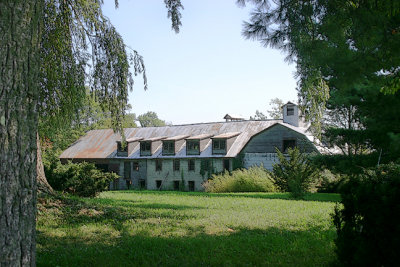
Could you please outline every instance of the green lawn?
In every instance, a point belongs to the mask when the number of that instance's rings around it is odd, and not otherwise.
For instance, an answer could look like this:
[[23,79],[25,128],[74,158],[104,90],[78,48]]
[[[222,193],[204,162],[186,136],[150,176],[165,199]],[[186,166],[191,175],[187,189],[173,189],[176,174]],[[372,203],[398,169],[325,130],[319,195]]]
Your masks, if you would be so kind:
[[335,231],[330,219],[330,215],[339,196],[335,194],[312,194],[304,201],[290,200],[288,194],[274,193],[256,193],[220,194],[141,191],[103,192],[98,198],[90,199],[71,197],[56,199],[39,199],[37,227],[37,266],[210,266],[261,266],[327,266],[334,258],[334,245]]

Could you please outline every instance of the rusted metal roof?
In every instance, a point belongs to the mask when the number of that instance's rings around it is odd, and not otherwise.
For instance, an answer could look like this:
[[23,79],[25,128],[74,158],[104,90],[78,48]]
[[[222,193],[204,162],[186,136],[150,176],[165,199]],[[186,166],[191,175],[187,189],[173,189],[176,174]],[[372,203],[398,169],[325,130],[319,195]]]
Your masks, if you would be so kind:
[[[310,137],[305,128],[297,127],[285,123],[281,120],[265,120],[263,121],[239,121],[223,122],[205,123],[182,125],[157,127],[131,128],[125,129],[125,135],[128,140],[133,138],[150,141],[160,140],[163,138],[175,138],[178,136],[188,136],[186,140],[195,139],[199,139],[219,136],[230,136],[231,133],[239,133],[226,155],[212,155],[211,141],[198,157],[235,157],[245,146],[252,136],[274,125],[279,124],[305,135],[310,139]],[[114,133],[112,129],[105,129],[103,130],[94,130],[90,131],[67,149],[61,154],[60,158],[65,159],[75,159],[73,158],[87,159],[116,158],[117,145],[116,141],[121,140],[121,135]],[[136,146],[135,150],[131,153],[128,158],[167,158],[174,157],[181,158],[194,157],[186,155],[186,144],[184,144],[180,150],[173,156],[163,156],[161,147],[151,156],[146,157],[140,156],[139,146]]]

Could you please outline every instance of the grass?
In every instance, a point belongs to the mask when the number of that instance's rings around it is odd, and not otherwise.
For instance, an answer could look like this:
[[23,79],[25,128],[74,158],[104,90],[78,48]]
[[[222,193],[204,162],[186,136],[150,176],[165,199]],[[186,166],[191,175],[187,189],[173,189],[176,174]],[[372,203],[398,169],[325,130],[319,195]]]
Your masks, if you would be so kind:
[[98,198],[88,199],[73,197],[62,197],[57,199],[39,198],[37,228],[37,266],[225,266],[325,266],[334,260],[334,245],[335,231],[330,219],[335,203],[340,198],[335,194],[310,194],[306,201],[290,200],[288,194],[274,193],[237,193],[223,194],[143,191],[103,192]]

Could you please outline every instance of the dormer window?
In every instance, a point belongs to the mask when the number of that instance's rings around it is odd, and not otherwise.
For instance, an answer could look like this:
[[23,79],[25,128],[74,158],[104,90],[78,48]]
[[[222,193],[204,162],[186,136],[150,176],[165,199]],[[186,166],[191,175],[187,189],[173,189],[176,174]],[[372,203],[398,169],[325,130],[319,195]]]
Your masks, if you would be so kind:
[[223,133],[212,138],[212,154],[221,155],[226,155],[238,135],[240,135],[240,132],[229,132],[227,133]]
[[226,139],[213,139],[212,146],[213,150],[213,154],[226,154]]
[[187,141],[186,149],[187,155],[199,155],[200,153],[200,140],[187,140]]
[[117,156],[126,157],[128,156],[128,146],[126,143],[124,147],[123,147],[121,142],[119,141],[117,141]]
[[126,143],[124,147],[122,147],[122,143],[120,142],[118,142],[117,145],[118,152],[128,152],[128,147]]
[[163,141],[163,147],[162,154],[165,155],[174,155],[175,153],[175,142],[173,141]]
[[294,107],[292,106],[288,106],[287,109],[287,116],[293,116],[294,114]]
[[149,141],[145,141],[147,142],[141,142],[140,145],[140,155],[143,156],[151,156],[151,142]]

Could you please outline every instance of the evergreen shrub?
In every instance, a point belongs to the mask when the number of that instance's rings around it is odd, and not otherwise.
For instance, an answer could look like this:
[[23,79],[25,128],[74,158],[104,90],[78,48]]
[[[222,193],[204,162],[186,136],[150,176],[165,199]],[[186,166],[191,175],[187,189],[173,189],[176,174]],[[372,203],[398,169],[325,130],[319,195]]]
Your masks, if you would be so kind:
[[341,266],[398,266],[400,259],[398,251],[400,242],[400,165],[390,164],[365,171],[363,174],[351,177],[347,183],[343,184],[341,191],[342,206],[337,205],[333,216],[333,220],[337,230],[337,238],[335,241],[337,247],[336,252]]
[[278,163],[274,164],[273,169],[273,174],[276,184],[281,191],[286,192],[290,192],[293,198],[302,198],[306,193],[310,191],[311,187],[318,178],[319,174],[318,169],[313,165],[309,159],[307,154],[303,153],[297,148],[289,148],[288,150],[287,157],[281,152],[277,149],[277,154],[279,159]]
[[85,162],[77,163],[68,162],[67,164],[57,164],[56,168],[51,170],[51,172],[46,173],[50,175],[47,178],[51,186],[56,190],[65,192],[84,197],[92,197],[102,191],[106,190],[110,182],[119,177],[117,174],[104,172],[96,168],[94,164]]

